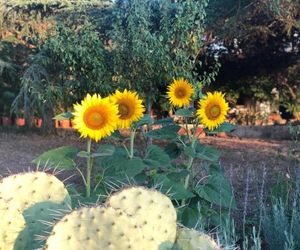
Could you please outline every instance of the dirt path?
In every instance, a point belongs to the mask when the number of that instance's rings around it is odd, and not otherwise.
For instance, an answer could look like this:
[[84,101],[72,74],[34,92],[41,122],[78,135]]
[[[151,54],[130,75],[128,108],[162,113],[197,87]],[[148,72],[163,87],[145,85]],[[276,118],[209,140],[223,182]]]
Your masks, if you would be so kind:
[[0,132],[0,174],[6,174],[8,169],[13,173],[18,172],[25,170],[29,168],[33,168],[35,166],[30,162],[42,153],[47,150],[61,146],[72,145],[76,145],[80,147],[84,147],[85,142],[77,137],[72,135],[58,136],[43,136],[33,133],[24,133],[26,134],[7,132]]
[[[202,143],[216,147],[222,152],[221,163],[235,181],[244,177],[244,173],[249,169],[255,171],[263,170],[264,165],[268,173],[286,172],[289,171],[296,156],[299,160],[299,154],[295,155],[292,150],[296,150],[291,141],[274,141],[247,139],[221,138],[212,137],[201,138]],[[27,134],[0,131],[0,174],[4,174],[8,168],[13,172],[18,172],[33,166],[30,162],[37,156],[49,149],[66,145],[76,145],[82,148],[85,148],[85,141],[79,138],[74,134],[67,133],[56,136],[47,136],[47,137],[32,133],[25,133]]]

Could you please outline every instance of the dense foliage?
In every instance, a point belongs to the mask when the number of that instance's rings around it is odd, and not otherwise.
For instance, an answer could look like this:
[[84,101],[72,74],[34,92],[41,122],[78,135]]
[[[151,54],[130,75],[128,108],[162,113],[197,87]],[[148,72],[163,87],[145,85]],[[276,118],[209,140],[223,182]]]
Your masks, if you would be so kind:
[[217,86],[231,92],[232,104],[237,103],[239,97],[255,98],[256,100],[273,102],[274,97],[271,93],[274,88],[280,91],[279,101],[275,98],[275,104],[279,104],[283,106],[293,113],[299,109],[299,101],[296,100],[299,93],[299,83],[294,77],[296,70],[299,66],[299,55],[300,2],[291,0],[241,1],[234,0],[220,1],[211,0],[207,12],[208,22],[208,26],[207,30],[213,35],[210,37],[216,39],[216,44],[220,46],[222,68],[218,79]]
[[[145,1],[131,0],[110,2],[106,1],[37,1],[2,1],[0,10],[2,14],[0,22],[0,63],[1,113],[8,115],[11,104],[21,88],[14,110],[38,116],[41,112],[35,99],[45,103],[45,94],[38,96],[31,91],[27,96],[31,96],[25,105],[24,93],[28,76],[33,77],[28,71],[44,69],[47,76],[46,84],[53,93],[51,109],[67,109],[74,100],[79,99],[88,91],[110,92],[112,88],[121,86],[140,90],[147,94],[149,110],[152,103],[159,104],[158,109],[169,109],[168,105],[162,102],[160,94],[172,77],[184,76],[196,85],[213,82],[212,88],[218,88],[229,93],[228,97],[232,104],[242,103],[245,98],[254,98],[260,101],[270,101],[274,107],[283,106],[293,113],[299,112],[299,84],[296,78],[299,55],[299,1],[279,0],[256,1],[252,0],[243,1],[231,0],[218,1],[214,0],[206,1],[191,0],[187,1]],[[73,94],[67,96],[57,95],[62,91],[53,90],[53,86],[59,86]],[[218,67],[214,58],[218,58],[222,65],[219,77],[215,80]],[[273,103],[274,97],[271,93],[274,88],[282,93]],[[39,59],[41,55],[49,58],[41,64]]]

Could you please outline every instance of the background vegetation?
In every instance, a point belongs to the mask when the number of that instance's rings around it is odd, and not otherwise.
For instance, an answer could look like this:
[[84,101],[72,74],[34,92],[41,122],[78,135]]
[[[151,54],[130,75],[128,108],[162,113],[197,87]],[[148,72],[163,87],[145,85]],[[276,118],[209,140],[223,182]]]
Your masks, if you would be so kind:
[[[161,101],[160,94],[173,77],[184,76],[196,85],[207,85],[212,82],[209,88],[225,90],[232,105],[241,104],[248,99],[275,102],[294,114],[300,110],[299,98],[299,20],[300,2],[295,0],[242,1],[238,0],[210,1],[195,0],[179,1],[166,0],[144,1],[135,0],[99,1],[48,1],[44,0],[26,1],[0,1],[0,76],[1,114],[8,116],[12,105],[12,111],[19,116],[25,116],[28,127],[33,124],[33,115],[44,118],[44,131],[51,131],[52,124],[50,116],[57,110],[67,110],[73,102],[80,99],[86,92],[110,93],[116,86],[131,88],[146,93],[148,110],[155,104],[155,109],[168,111],[168,105]],[[280,95],[276,100],[273,93],[280,90]]]

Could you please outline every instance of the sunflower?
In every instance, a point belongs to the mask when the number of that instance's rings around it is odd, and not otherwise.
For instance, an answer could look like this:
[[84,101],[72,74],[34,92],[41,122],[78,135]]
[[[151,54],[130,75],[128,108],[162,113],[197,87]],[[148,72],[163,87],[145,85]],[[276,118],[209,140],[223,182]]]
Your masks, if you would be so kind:
[[168,90],[167,94],[171,104],[174,106],[181,107],[188,106],[191,100],[191,97],[194,91],[193,86],[184,79],[182,78],[178,79],[174,79],[173,83],[172,84],[168,86]]
[[92,97],[89,93],[81,102],[81,104],[74,104],[74,121],[75,125],[74,127],[78,130],[82,137],[88,137],[95,140],[96,142],[105,137],[111,135],[113,131],[117,128],[118,114],[118,109],[116,105],[112,104],[108,98],[101,98],[99,94],[94,94]]
[[142,103],[142,101],[139,97],[137,93],[132,91],[127,91],[126,89],[122,92],[118,91],[118,90],[110,97],[111,101],[117,105],[118,109],[119,118],[118,123],[118,127],[121,128],[129,128],[133,122],[137,121],[144,116],[143,115],[145,108]]
[[204,126],[210,130],[214,130],[216,128],[225,121],[228,109],[229,109],[228,103],[225,101],[224,96],[225,95],[220,92],[216,92],[212,93],[208,93],[203,99],[199,101],[200,108],[197,111],[198,118],[199,118]]

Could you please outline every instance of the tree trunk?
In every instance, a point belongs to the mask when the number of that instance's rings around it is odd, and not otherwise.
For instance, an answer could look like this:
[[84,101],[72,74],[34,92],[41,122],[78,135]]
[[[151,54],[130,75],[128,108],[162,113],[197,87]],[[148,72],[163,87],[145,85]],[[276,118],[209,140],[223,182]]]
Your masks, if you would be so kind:
[[31,112],[32,111],[25,108],[24,114],[25,124],[26,128],[30,129],[34,128],[35,124],[34,125],[34,120],[33,113]]
[[25,127],[29,129],[30,129],[34,128],[34,118],[32,110],[30,107],[29,97],[28,97],[26,93],[24,93],[24,111]]
[[56,132],[53,118],[54,116],[54,112],[52,108],[46,107],[45,106],[42,116],[43,119],[42,126],[41,130],[43,134],[55,134]]

